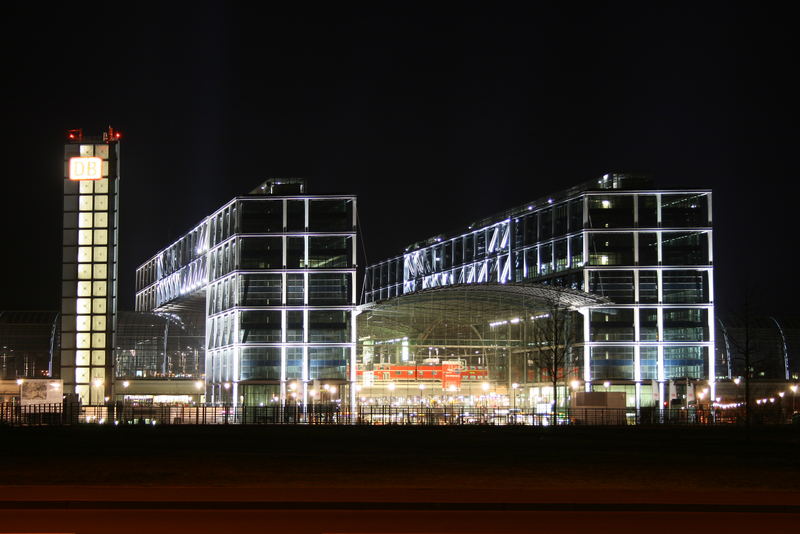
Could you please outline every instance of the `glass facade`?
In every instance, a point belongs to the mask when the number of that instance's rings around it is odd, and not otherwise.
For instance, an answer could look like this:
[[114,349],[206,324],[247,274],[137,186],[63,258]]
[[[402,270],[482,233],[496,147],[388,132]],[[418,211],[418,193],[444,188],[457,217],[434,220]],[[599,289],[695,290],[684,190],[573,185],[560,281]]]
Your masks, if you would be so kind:
[[[580,310],[584,318],[580,342],[575,346],[582,352],[581,379],[588,389],[605,381],[636,386],[636,406],[645,398],[667,403],[664,384],[670,380],[690,378],[714,381],[714,348],[713,264],[711,192],[707,190],[685,191],[664,191],[651,189],[649,180],[631,175],[612,174],[480,221],[458,235],[441,235],[408,247],[403,255],[367,267],[364,282],[364,302],[373,303],[431,288],[480,283],[532,283],[556,285],[600,295],[614,303]],[[644,396],[642,386],[650,390]]]
[[205,316],[206,353],[204,367],[207,402],[259,404],[271,402],[309,402],[323,385],[336,388],[342,395],[351,394],[355,337],[356,271],[356,199],[352,196],[313,196],[304,194],[304,183],[269,181],[248,195],[232,200],[137,270],[137,311],[167,311],[188,307],[201,308]]

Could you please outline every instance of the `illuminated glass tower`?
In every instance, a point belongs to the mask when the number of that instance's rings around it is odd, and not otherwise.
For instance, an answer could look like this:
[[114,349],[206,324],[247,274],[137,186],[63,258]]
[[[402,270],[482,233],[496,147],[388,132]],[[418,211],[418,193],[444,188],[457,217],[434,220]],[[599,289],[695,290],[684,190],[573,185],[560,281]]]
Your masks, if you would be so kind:
[[119,134],[110,128],[99,137],[84,137],[81,130],[70,130],[65,147],[62,258],[62,282],[60,343],[61,351],[61,375],[66,393],[76,393],[82,403],[92,405],[103,404],[113,391],[112,356],[116,318],[116,304],[119,156]]
[[352,195],[308,195],[302,179],[269,179],[246,195],[232,199],[136,270],[136,310],[182,316],[197,314],[205,317],[205,365],[206,401],[212,403],[256,405],[354,399],[355,362],[356,270],[356,197]]

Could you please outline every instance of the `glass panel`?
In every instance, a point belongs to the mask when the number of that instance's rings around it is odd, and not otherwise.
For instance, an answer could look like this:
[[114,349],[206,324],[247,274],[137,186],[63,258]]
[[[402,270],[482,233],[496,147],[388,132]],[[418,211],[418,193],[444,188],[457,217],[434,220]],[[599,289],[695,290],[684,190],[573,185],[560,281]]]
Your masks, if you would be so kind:
[[313,273],[309,275],[309,304],[318,306],[333,305],[346,305],[351,303],[352,295],[351,276],[346,273]]
[[634,351],[633,347],[603,347],[591,347],[591,374],[592,380],[617,379],[625,379],[632,380],[634,377]]
[[279,269],[283,267],[282,250],[282,239],[279,237],[250,237],[240,239],[241,247],[241,269]]
[[552,208],[548,208],[543,210],[539,214],[539,240],[543,240],[548,239],[552,237]]
[[311,200],[309,204],[309,231],[318,232],[352,231],[353,225],[352,202],[345,199],[339,199],[337,200]]
[[663,297],[664,303],[671,304],[694,303],[706,303],[708,300],[708,273],[704,271],[680,270],[666,270],[662,272],[663,290]]
[[706,351],[704,347],[688,347],[664,347],[664,358],[665,374],[667,379],[680,378],[702,378],[705,376],[704,371],[706,359]]
[[634,341],[634,309],[601,309],[591,311],[591,341]]
[[309,367],[310,379],[335,379],[346,380],[347,357],[350,349],[341,347],[313,347],[308,349],[309,359]]
[[590,195],[588,198],[589,224],[591,228],[628,228],[633,227],[633,195]]
[[290,380],[293,379],[301,379],[303,375],[303,348],[290,347],[286,349],[287,355],[287,363],[286,378]]
[[350,342],[350,328],[349,313],[345,311],[319,311],[313,310],[309,312],[309,342],[316,343],[322,342],[335,343],[345,343]]
[[304,313],[300,311],[291,310],[287,312],[287,342],[292,342],[299,343],[304,341]]
[[241,311],[240,316],[239,341],[242,343],[270,343],[281,342],[282,329],[281,312],[277,311],[257,310],[259,311]]
[[292,231],[305,231],[305,201],[301,200],[287,200],[287,230]]
[[656,309],[644,308],[639,310],[640,322],[640,341],[658,341],[658,314]]
[[639,303],[658,303],[658,284],[657,271],[639,271]]
[[638,226],[644,228],[656,228],[658,224],[657,221],[657,199],[656,195],[638,195]]
[[240,375],[240,380],[251,380],[255,379],[268,380],[276,380],[280,379],[281,358],[281,349],[278,347],[242,347],[241,352]]
[[590,286],[589,291],[609,298],[612,302],[620,304],[634,303],[634,286],[633,271],[590,271]]
[[662,197],[662,227],[668,228],[673,227],[704,227],[708,225],[707,194],[670,195],[664,194]]
[[589,233],[589,265],[633,265],[634,261],[633,254],[633,233]]
[[287,268],[291,269],[306,268],[305,257],[305,237],[287,237]]
[[[350,237],[337,236],[329,237],[319,237],[311,236],[309,239],[309,268],[342,268],[351,267],[352,261],[352,241]],[[394,283],[393,277],[389,276],[388,283]],[[387,269],[390,266],[386,264]]]
[[283,231],[283,200],[244,200],[239,202],[240,231],[243,233],[274,233]]
[[305,292],[304,285],[304,274],[287,274],[287,304],[291,306],[304,305],[304,296]]
[[574,232],[583,228],[583,198],[571,200],[569,206],[569,231]]
[[241,275],[239,279],[239,301],[242,306],[276,306],[281,304],[282,300],[281,274],[260,274],[258,275]]
[[639,245],[639,265],[652,266],[658,265],[658,238],[656,233],[638,233]]
[[708,326],[708,313],[706,309],[687,309],[683,308],[673,309],[668,308],[663,311],[664,317],[664,341],[708,341],[709,337]]
[[662,265],[704,265],[708,264],[708,235],[704,232],[682,233],[664,232],[662,235]]
[[641,347],[640,352],[640,364],[641,380],[653,380],[658,378],[657,367],[657,359],[658,351],[656,347]]

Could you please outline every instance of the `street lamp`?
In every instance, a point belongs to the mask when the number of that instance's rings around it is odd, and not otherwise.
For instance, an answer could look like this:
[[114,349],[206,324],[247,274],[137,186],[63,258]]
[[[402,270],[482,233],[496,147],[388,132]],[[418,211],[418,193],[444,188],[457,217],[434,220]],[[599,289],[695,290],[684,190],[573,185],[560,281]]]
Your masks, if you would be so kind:
[[516,418],[516,390],[518,389],[519,385],[517,382],[513,383],[512,384],[513,405],[514,421]]

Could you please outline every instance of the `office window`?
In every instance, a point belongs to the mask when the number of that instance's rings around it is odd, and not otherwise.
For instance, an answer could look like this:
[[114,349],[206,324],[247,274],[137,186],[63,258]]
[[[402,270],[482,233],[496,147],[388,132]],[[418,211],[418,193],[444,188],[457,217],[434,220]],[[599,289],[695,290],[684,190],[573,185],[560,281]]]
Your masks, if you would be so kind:
[[279,237],[246,237],[239,240],[240,244],[241,266],[242,269],[279,269],[283,267],[282,246],[282,239]]
[[325,232],[352,231],[353,227],[353,222],[352,201],[345,199],[319,200],[313,199],[309,201],[309,231],[316,232]]
[[309,304],[316,306],[339,305],[348,305],[352,303],[352,290],[351,275],[347,273],[311,273],[309,276]]
[[350,342],[350,315],[348,311],[320,310],[311,310],[309,313],[309,342],[314,343],[346,343]]
[[243,200],[238,203],[239,223],[240,233],[278,233],[283,231],[283,204],[282,200]]
[[592,341],[634,341],[634,310],[622,308],[591,310],[591,318],[590,329]]
[[634,347],[629,347],[603,346],[603,347],[591,347],[591,380],[622,379],[632,380],[634,377]]
[[691,232],[687,233],[669,232],[662,233],[662,265],[703,265],[708,264],[708,234],[704,232]]
[[589,279],[590,283],[590,292],[607,297],[613,302],[619,304],[634,303],[634,278],[633,271],[608,271],[591,271]]
[[272,343],[281,342],[282,332],[282,315],[281,311],[259,310],[240,311],[239,342],[244,343]]
[[701,227],[708,226],[708,198],[706,194],[664,194],[662,197],[662,227],[668,228],[675,227]]
[[628,228],[633,227],[633,197],[630,195],[590,195],[588,198],[589,222],[591,228]]
[[589,265],[633,265],[634,261],[633,254],[633,233],[589,233]]
[[[344,268],[352,266],[352,240],[350,237],[340,236],[322,237],[312,236],[309,239],[309,268]],[[390,269],[391,265],[387,263],[388,284],[394,282],[393,271]]]
[[239,276],[239,301],[242,306],[279,306],[282,301],[282,286],[280,274],[249,274]]

